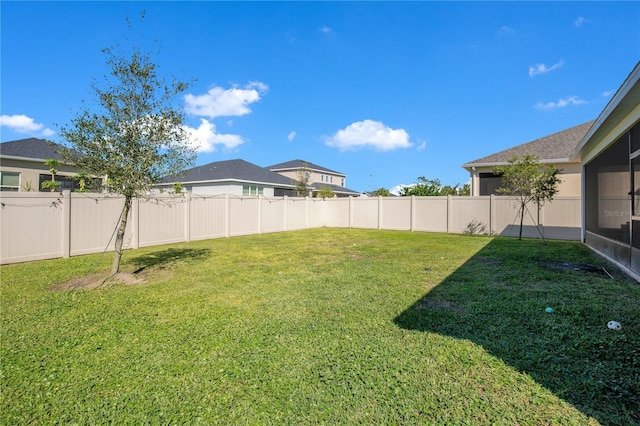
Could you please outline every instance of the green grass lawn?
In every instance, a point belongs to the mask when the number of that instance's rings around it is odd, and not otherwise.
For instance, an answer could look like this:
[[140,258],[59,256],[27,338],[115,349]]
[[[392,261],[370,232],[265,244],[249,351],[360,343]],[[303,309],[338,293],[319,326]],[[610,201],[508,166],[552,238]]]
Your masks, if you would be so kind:
[[[324,228],[312,230],[212,240],[126,251],[122,270],[136,273],[146,282],[133,285],[116,284],[90,290],[52,291],[60,283],[93,272],[108,272],[112,256],[86,256],[1,267],[1,321],[0,424],[93,424],[97,423],[206,424],[523,424],[640,424],[640,285],[604,262],[579,243],[404,232]],[[581,264],[604,266],[613,277],[573,268]],[[619,332],[607,329],[608,320],[617,320],[624,326]]]

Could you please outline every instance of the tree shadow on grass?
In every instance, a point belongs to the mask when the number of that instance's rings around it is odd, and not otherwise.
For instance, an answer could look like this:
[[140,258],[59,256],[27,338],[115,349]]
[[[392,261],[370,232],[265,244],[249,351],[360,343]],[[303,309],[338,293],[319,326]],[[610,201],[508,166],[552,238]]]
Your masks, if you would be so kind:
[[134,271],[134,275],[152,269],[166,269],[178,263],[192,263],[202,261],[208,258],[211,250],[207,249],[179,248],[169,248],[164,250],[156,251],[132,257],[127,259],[127,263],[132,264]]
[[[640,424],[640,330],[632,325],[640,320],[637,305],[640,295],[640,286],[614,267],[607,265],[607,274],[598,273],[604,263],[581,245],[548,244],[538,241],[496,238],[432,290],[396,318],[395,323],[401,328],[430,332],[473,341],[520,372],[528,374],[540,384],[591,417],[606,425]],[[623,330],[615,331],[607,329],[607,322],[613,319],[623,321]],[[554,312],[547,312],[546,307],[551,307]]]

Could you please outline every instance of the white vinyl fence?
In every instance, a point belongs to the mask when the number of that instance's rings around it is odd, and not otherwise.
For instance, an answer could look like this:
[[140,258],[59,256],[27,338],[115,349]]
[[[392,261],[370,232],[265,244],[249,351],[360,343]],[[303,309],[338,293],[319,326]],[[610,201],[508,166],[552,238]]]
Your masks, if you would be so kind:
[[[296,198],[238,197],[226,195],[206,196],[187,194],[175,196],[161,194],[148,200],[136,199],[133,203],[125,237],[125,248],[135,248],[188,241],[324,227],[357,228],[517,236],[519,228],[518,211],[512,198],[497,196],[469,197],[398,197],[318,199],[312,198]],[[123,197],[100,194],[64,193],[35,193],[3,192],[0,196],[0,264],[72,256],[113,250],[114,233],[124,201]],[[580,197],[559,197],[539,210],[531,205],[525,216],[523,237],[580,240]]]

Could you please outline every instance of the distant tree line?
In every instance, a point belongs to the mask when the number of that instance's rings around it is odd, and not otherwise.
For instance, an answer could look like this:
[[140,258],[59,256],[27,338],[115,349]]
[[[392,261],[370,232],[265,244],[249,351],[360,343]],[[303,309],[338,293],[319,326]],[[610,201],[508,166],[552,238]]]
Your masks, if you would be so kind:
[[453,186],[447,185],[442,185],[440,179],[428,179],[423,176],[417,177],[417,182],[412,185],[406,186],[401,189],[400,194],[402,196],[446,196],[450,195],[455,196],[471,196],[470,186],[468,183],[461,186],[457,184]]

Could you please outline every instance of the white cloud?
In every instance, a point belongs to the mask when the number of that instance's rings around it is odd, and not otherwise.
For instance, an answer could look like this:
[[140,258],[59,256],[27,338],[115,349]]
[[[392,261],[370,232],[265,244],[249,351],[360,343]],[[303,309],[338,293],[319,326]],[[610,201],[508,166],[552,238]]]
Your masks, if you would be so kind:
[[333,34],[333,32],[334,32],[332,28],[327,26],[324,26],[320,28],[320,31],[325,34]]
[[45,136],[51,136],[56,133],[48,128],[44,128],[43,124],[34,122],[34,119],[25,115],[0,115],[0,126],[5,126],[18,133],[30,133]]
[[251,113],[249,105],[260,100],[264,94],[268,91],[268,86],[260,82],[254,81],[249,83],[242,88],[235,87],[228,89],[224,89],[221,87],[212,87],[206,94],[198,95],[188,94],[184,96],[186,112],[190,114],[207,117],[212,119],[221,116],[239,116]]
[[512,28],[508,26],[501,26],[499,29],[499,34],[506,35],[513,35],[515,34],[515,30]]
[[615,90],[606,90],[601,93],[602,98],[603,97],[608,97],[615,93]]
[[552,65],[552,66],[548,67],[544,64],[538,64],[529,68],[529,76],[532,77],[537,76],[535,75],[545,74],[561,67],[565,64],[564,63],[561,59],[558,63]]
[[331,147],[338,147],[341,151],[369,146],[379,151],[388,151],[399,148],[407,148],[413,146],[410,142],[408,133],[403,129],[396,130],[386,126],[381,122],[370,120],[359,121],[351,124],[344,129],[340,130],[326,140],[326,144]]
[[194,128],[187,126],[184,127],[189,135],[190,143],[196,148],[198,152],[212,152],[216,150],[216,145],[222,145],[227,149],[232,149],[244,143],[244,140],[241,136],[233,134],[222,134],[216,133],[216,129],[214,124],[205,119],[201,119],[201,122],[198,128]]
[[419,151],[424,151],[426,148],[426,141],[422,141],[422,143],[416,148],[418,152]]
[[548,102],[546,103],[538,102],[535,106],[536,109],[545,110],[550,110],[558,108],[563,108],[570,105],[577,105],[586,104],[587,102],[575,96],[572,96],[567,98],[558,100],[557,102]]
[[287,137],[289,142],[294,141],[292,140],[296,137],[296,133],[295,131],[291,131],[288,135]]
[[581,28],[584,23],[589,23],[590,21],[590,20],[584,17],[580,16],[574,22],[574,23],[577,28]]

